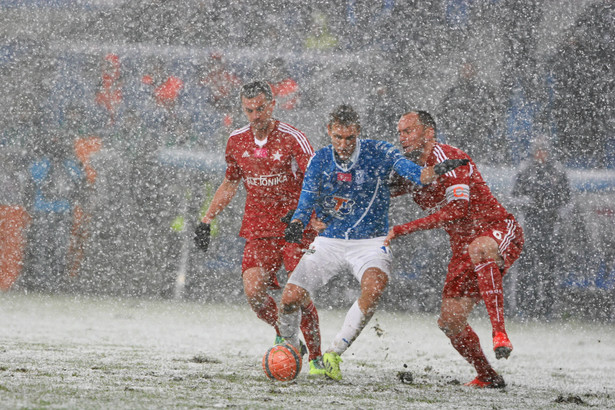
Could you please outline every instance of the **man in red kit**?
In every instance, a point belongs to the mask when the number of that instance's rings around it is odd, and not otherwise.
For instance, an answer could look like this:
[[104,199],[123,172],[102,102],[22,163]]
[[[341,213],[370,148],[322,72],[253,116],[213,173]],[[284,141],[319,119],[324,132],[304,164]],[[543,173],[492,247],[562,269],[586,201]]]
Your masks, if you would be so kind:
[[494,197],[471,158],[458,148],[436,142],[436,125],[431,115],[423,111],[405,113],[398,122],[400,141],[406,156],[421,166],[430,166],[449,158],[470,158],[468,165],[460,167],[441,176],[432,184],[420,188],[394,178],[392,192],[396,195],[408,192],[422,209],[427,211],[429,215],[391,229],[385,241],[387,246],[393,238],[417,231],[438,228],[442,228],[449,234],[452,254],[442,295],[443,299],[438,325],[449,338],[453,346],[477,371],[477,377],[465,385],[480,388],[505,388],[505,381],[491,366],[481,348],[479,338],[467,322],[468,316],[479,301],[484,301],[492,325],[493,343],[496,359],[508,358],[513,348],[505,329],[502,278],[523,250],[523,231],[514,218]]
[[[196,229],[195,241],[198,247],[206,251],[209,243],[210,223],[230,202],[236,193],[242,180],[247,193],[244,215],[239,236],[246,238],[242,264],[242,275],[245,293],[251,307],[261,319],[276,329],[276,344],[282,341],[277,327],[278,309],[275,300],[267,293],[268,289],[279,289],[276,273],[283,263],[287,272],[291,273],[316,234],[313,230],[306,230],[301,244],[287,243],[284,239],[284,231],[288,223],[283,221],[286,215],[293,212],[297,205],[306,168],[315,151],[304,134],[295,128],[272,117],[275,104],[271,88],[265,81],[255,81],[242,86],[240,93],[242,108],[250,124],[232,132],[227,143],[225,158],[227,165],[225,178],[217,190],[207,211]],[[325,374],[322,365],[318,314],[312,302],[302,312],[301,327],[309,352],[310,375]]]

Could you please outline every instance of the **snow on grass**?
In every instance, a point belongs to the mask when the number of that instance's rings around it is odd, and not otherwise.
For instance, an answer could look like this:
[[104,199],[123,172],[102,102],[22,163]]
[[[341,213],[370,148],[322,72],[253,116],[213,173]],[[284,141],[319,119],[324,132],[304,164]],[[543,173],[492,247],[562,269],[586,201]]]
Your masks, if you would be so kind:
[[[274,332],[258,320],[246,305],[213,305],[194,302],[9,294],[0,294],[0,408],[214,408],[219,407],[262,408],[552,408],[565,404],[567,408],[582,407],[615,408],[615,325],[569,321],[553,323],[509,323],[509,333],[515,349],[509,360],[496,361],[490,346],[489,322],[480,313],[471,319],[489,358],[506,379],[508,386],[505,390],[472,390],[461,385],[474,377],[473,370],[453,349],[437,327],[435,315],[398,312],[378,312],[356,342],[343,357],[341,382],[308,378],[306,368],[295,382],[278,383],[267,380],[261,368],[261,357],[273,342]],[[321,307],[320,312],[324,348],[338,330],[345,312]],[[400,372],[412,373],[412,381],[399,379]]]

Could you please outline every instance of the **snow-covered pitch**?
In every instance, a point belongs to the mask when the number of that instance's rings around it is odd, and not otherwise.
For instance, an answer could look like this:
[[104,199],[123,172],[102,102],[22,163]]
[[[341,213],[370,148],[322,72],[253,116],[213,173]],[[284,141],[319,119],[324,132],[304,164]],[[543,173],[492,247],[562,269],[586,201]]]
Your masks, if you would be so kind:
[[[0,293],[0,408],[209,408],[213,407],[270,408],[539,408],[590,406],[598,408],[615,408],[615,324],[571,321],[525,323],[510,321],[508,331],[515,348],[509,360],[496,361],[490,345],[490,326],[482,312],[471,318],[489,358],[509,384],[505,390],[473,390],[462,385],[474,377],[474,371],[453,349],[437,327],[435,315],[420,315],[401,312],[378,312],[359,338],[343,357],[341,382],[308,378],[306,365],[296,381],[285,383],[268,381],[263,372],[260,359],[274,341],[274,331],[256,318],[246,305],[215,305],[193,302],[34,295]],[[324,348],[331,339],[343,320],[344,311],[319,307]]]

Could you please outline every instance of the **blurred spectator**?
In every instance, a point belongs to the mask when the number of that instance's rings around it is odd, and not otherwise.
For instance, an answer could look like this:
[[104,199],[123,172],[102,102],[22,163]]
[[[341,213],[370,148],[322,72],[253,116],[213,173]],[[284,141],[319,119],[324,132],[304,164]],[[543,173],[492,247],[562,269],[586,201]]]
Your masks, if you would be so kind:
[[26,257],[27,241],[27,231],[31,221],[27,202],[28,176],[25,165],[30,159],[31,154],[30,149],[40,136],[41,116],[36,96],[29,94],[17,94],[13,96],[13,104],[6,112],[5,122],[2,128],[2,142],[0,146],[0,290],[5,291],[11,288],[21,275]]
[[67,254],[67,266],[69,276],[73,277],[78,275],[85,256],[85,247],[90,235],[91,225],[91,203],[98,173],[91,163],[91,156],[101,150],[103,145],[101,137],[93,135],[88,126],[89,112],[82,106],[72,104],[65,111],[63,126],[60,131],[64,140],[73,142],[72,150],[85,177],[85,183],[79,187],[79,193],[76,197],[72,209],[72,225],[70,233],[70,239]]
[[312,19],[307,37],[306,36],[305,45],[306,49],[319,51],[334,49],[338,44],[338,39],[332,34],[330,32],[327,15],[319,11],[312,12]]
[[271,87],[276,104],[276,107],[280,110],[291,111],[298,107],[300,100],[300,96],[299,85],[292,77],[289,72],[284,59],[280,58],[275,58],[267,62],[263,70],[263,76]]
[[495,89],[489,84],[478,77],[474,64],[466,62],[461,65],[458,82],[446,92],[440,104],[439,114],[441,127],[441,131],[445,134],[447,144],[457,146],[468,152],[477,162],[502,164],[509,160],[509,147],[503,133],[502,118],[504,109],[497,98]]
[[73,141],[56,130],[49,130],[43,127],[33,153],[34,159],[30,166],[30,174],[32,185],[31,211],[33,222],[28,234],[28,256],[26,260],[26,273],[23,277],[23,285],[29,289],[52,291],[62,289],[67,276],[67,252],[74,211],[81,199],[85,181],[85,174],[76,157],[73,148]]
[[402,101],[396,93],[394,86],[387,81],[384,81],[375,87],[368,97],[367,121],[365,127],[365,135],[369,138],[387,141],[393,143],[397,143],[397,123],[403,111],[399,111],[403,105]]
[[29,225],[31,218],[24,206],[18,204],[10,205],[3,202],[0,206],[0,232],[3,232],[0,236],[0,291],[8,291],[20,275],[22,270],[26,244],[26,231]]
[[541,4],[542,0],[500,0],[494,3],[498,13],[494,16],[497,23],[504,32],[502,38],[504,42],[504,52],[502,64],[501,83],[502,97],[505,103],[509,101],[515,87],[520,86],[528,101],[536,101],[541,87],[541,83],[537,70],[536,48],[538,40],[538,28],[542,20],[543,13]]
[[40,127],[41,115],[36,96],[30,92],[13,96],[14,100],[7,110],[3,114],[4,119],[6,119],[6,124],[2,128],[2,146],[20,148],[24,148],[30,145],[36,139]]
[[165,108],[172,113],[178,100],[179,93],[183,87],[183,81],[179,78],[171,75],[167,76],[163,75],[162,72],[161,66],[156,66],[153,71],[153,73],[143,76],[142,80],[144,84],[149,85],[153,87],[153,95],[157,104]]
[[204,65],[202,74],[199,81],[201,86],[205,87],[209,90],[208,102],[223,118],[223,123],[228,132],[234,128],[234,123],[238,114],[236,108],[236,101],[241,83],[240,78],[229,69],[221,53],[213,53],[210,57],[208,63]]
[[101,77],[99,86],[95,98],[96,104],[104,108],[108,116],[108,125],[114,125],[116,120],[117,114],[123,98],[122,91],[122,85],[119,56],[110,53],[105,56],[101,64]]
[[615,6],[612,1],[603,0],[589,6],[571,28],[565,41],[548,63],[553,79],[553,117],[557,130],[557,147],[562,153],[562,159],[567,166],[596,167],[615,167],[613,151],[615,131],[615,85],[613,79],[613,67],[615,67],[615,31]]
[[176,76],[168,73],[165,62],[159,59],[155,59],[152,68],[148,74],[143,75],[141,81],[150,93],[153,112],[149,112],[157,118],[152,118],[152,123],[161,125],[165,131],[172,131],[176,125],[178,115],[180,94],[184,86],[183,80]]
[[524,253],[521,257],[518,280],[517,305],[524,316],[549,318],[558,282],[555,262],[563,253],[561,239],[556,234],[558,224],[565,222],[560,220],[560,212],[571,200],[571,191],[565,170],[556,159],[554,151],[545,138],[542,137],[533,144],[533,157],[526,162],[516,178],[512,193],[521,204],[524,217],[524,228],[526,244]]

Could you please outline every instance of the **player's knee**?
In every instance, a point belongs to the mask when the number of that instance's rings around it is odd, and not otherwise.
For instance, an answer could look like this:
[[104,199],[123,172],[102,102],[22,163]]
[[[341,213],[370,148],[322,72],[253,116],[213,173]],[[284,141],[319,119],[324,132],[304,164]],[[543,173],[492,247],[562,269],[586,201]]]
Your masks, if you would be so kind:
[[449,338],[453,337],[462,332],[466,325],[466,322],[453,318],[447,318],[441,316],[438,320],[438,326],[443,333]]
[[450,319],[449,321],[445,316],[441,315],[438,319],[437,323],[440,330],[448,336],[452,335]]
[[364,274],[361,283],[361,287],[363,292],[369,292],[375,296],[380,296],[384,291],[388,283],[389,278],[386,273],[379,269],[368,269]]
[[449,336],[450,334],[450,330],[446,324],[446,323],[443,322],[441,318],[439,318],[438,321],[438,326],[441,331],[446,335]]
[[487,236],[476,238],[476,239],[472,241],[468,247],[468,253],[470,257],[473,264],[475,265],[490,259],[496,260],[501,257],[499,255],[498,245],[496,241],[492,238]]
[[297,310],[301,306],[302,302],[307,296],[307,291],[299,286],[292,284],[287,284],[284,289],[281,300],[282,308],[283,313],[291,313]]

